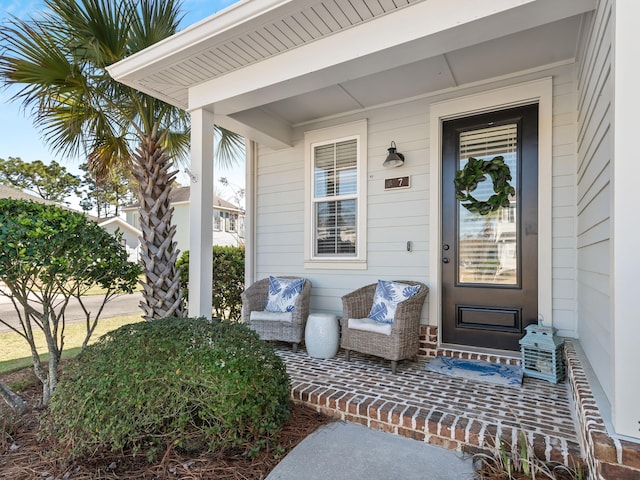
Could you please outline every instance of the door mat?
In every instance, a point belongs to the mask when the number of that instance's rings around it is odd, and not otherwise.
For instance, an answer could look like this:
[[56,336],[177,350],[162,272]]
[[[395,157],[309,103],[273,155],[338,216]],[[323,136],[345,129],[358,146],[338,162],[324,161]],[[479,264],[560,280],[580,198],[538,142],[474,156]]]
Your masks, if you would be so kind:
[[508,386],[521,386],[523,377],[523,372],[520,366],[500,364],[493,363],[481,360],[474,360],[450,357],[438,356],[425,365],[425,370],[468,379],[493,383]]

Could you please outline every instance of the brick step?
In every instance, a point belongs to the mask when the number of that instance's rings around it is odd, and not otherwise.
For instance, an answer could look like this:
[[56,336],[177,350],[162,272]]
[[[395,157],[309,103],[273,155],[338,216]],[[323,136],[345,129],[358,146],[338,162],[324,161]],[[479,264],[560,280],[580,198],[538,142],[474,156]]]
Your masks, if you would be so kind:
[[579,359],[573,341],[567,341],[565,345],[565,354],[567,366],[568,378],[576,407],[582,445],[586,453],[586,459],[592,476],[600,480],[640,480],[640,443],[620,439],[610,436],[602,417],[584,368]]
[[509,387],[451,377],[424,370],[425,362],[399,362],[397,375],[391,374],[389,362],[375,357],[352,353],[352,360],[347,363],[342,352],[332,359],[315,359],[308,357],[304,351],[294,354],[287,347],[278,351],[285,361],[292,383],[291,395],[294,401],[302,402],[331,417],[451,449],[470,452],[485,451],[492,446],[498,433],[504,444],[511,445],[523,431],[540,459],[572,466],[579,461],[581,452],[573,415],[574,407],[567,382],[556,385],[543,380],[525,378],[522,387]]
[[445,448],[472,454],[489,452],[495,444],[498,432],[502,443],[508,449],[520,442],[521,432],[525,434],[526,442],[533,447],[536,458],[572,467],[583,462],[579,443],[539,433],[524,431],[516,425],[492,425],[478,420],[439,411],[435,408],[425,409],[395,405],[380,399],[365,398],[344,392],[336,391],[320,393],[311,385],[297,384],[292,393],[293,400],[305,404],[326,415],[339,420],[361,424],[369,428],[399,435]]

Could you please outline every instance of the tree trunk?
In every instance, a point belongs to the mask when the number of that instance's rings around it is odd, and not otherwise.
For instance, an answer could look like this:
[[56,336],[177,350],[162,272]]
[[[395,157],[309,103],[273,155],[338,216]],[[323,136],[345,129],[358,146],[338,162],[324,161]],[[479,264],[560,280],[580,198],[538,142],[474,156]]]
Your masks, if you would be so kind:
[[184,313],[180,283],[179,272],[176,268],[176,262],[179,252],[173,239],[175,235],[175,226],[171,225],[173,209],[170,205],[170,195],[177,171],[169,172],[173,164],[162,148],[159,138],[148,136],[143,139],[134,156],[134,175],[139,185],[140,225],[143,240],[141,246],[141,262],[146,279],[143,283],[143,300],[140,305],[147,320],[172,316],[183,317]]
[[16,413],[21,414],[27,409],[27,403],[18,395],[11,390],[7,385],[0,381],[0,395],[5,401]]

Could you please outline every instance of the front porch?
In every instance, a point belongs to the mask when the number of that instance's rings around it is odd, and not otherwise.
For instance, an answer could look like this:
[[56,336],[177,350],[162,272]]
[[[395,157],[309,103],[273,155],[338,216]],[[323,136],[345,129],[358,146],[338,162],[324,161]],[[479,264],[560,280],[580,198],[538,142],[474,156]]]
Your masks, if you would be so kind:
[[[640,476],[639,445],[609,437],[573,342],[565,342],[565,357],[567,364],[567,379],[558,385],[542,380],[525,377],[522,387],[507,387],[450,377],[424,370],[426,356],[417,362],[400,361],[396,375],[392,375],[388,361],[352,352],[351,361],[347,363],[341,350],[336,357],[326,360],[310,358],[303,350],[294,354],[289,346],[278,345],[278,352],[285,362],[291,379],[293,400],[307,404],[323,413],[341,420],[359,423],[371,428],[396,434],[450,449],[472,453],[492,445],[498,432],[505,442],[513,443],[522,430],[533,445],[537,456],[542,459],[572,465],[581,458],[591,472],[599,472],[600,478],[632,479]],[[496,361],[482,356],[475,357]]]

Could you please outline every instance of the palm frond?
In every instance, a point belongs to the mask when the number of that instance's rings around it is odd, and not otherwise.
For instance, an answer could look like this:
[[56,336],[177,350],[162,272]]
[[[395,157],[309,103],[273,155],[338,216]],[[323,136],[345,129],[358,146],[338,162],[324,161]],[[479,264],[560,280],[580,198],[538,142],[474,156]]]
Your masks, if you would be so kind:
[[13,17],[0,31],[0,40],[4,48],[0,60],[0,76],[4,85],[15,85],[19,88],[13,99],[20,99],[25,107],[39,107],[43,98],[57,95],[75,88],[81,80],[79,70],[60,47],[56,36],[47,31],[40,25],[27,22]]
[[180,0],[154,0],[145,2],[131,2],[128,7],[137,10],[136,12],[130,12],[128,16],[132,19],[128,44],[130,54],[138,52],[158,42],[167,38],[175,33],[184,15],[180,13],[182,4]]
[[128,14],[128,2],[115,2],[108,0],[79,0],[75,1],[61,0],[46,0],[45,3],[50,11],[47,17],[47,22],[53,28],[60,31],[68,39],[67,48],[78,58],[89,60],[93,66],[103,68],[127,56],[128,39],[131,20]]
[[245,142],[244,137],[221,127],[216,126],[214,134],[218,144],[216,160],[218,165],[223,168],[230,168],[238,165],[241,159],[244,159],[245,151]]

